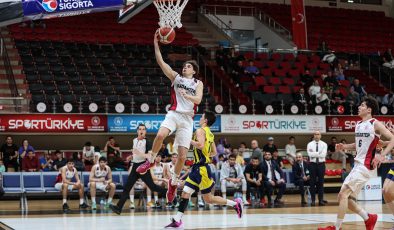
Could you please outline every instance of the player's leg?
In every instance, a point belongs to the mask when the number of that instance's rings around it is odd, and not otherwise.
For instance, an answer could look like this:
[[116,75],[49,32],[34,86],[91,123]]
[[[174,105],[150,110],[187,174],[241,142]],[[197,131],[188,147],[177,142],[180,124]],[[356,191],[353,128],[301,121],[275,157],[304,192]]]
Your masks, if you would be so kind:
[[226,194],[227,184],[231,184],[229,182],[224,179],[222,180],[221,181],[221,188],[222,196],[225,200],[226,198]]
[[138,179],[139,178],[139,174],[135,172],[135,167],[133,167],[128,177],[122,193],[118,202],[117,205],[110,205],[111,210],[119,215],[120,215],[122,209],[124,205],[131,190]]
[[88,185],[89,189],[90,187],[90,192],[92,204],[91,203],[92,210],[96,210],[97,209],[96,200],[96,182],[89,182]]
[[245,178],[242,178],[241,181],[242,197],[244,205],[249,205],[249,204],[246,198],[247,187],[247,183]]
[[194,192],[196,190],[185,185],[183,190],[178,208],[177,214],[171,219],[171,223],[164,228],[182,228],[183,224],[182,222],[182,218],[187,207],[191,196]]
[[171,131],[175,131],[177,126],[176,124],[177,120],[175,113],[171,112],[169,112],[162,123],[152,145],[152,151],[151,149],[152,154],[151,158],[146,161],[138,167],[136,171],[141,174],[145,174],[154,164],[154,159],[155,161],[156,156],[161,148],[163,142],[165,138],[169,135]]
[[108,198],[106,205],[106,208],[109,207],[109,206],[112,202],[113,198],[115,194],[116,187],[115,183],[109,183],[106,188],[106,189],[108,192],[109,193]]
[[84,198],[84,188],[82,184],[80,183],[77,185],[73,185],[72,189],[74,190],[78,190],[79,198],[79,208],[88,208],[89,206],[85,203]]
[[135,208],[134,201],[134,194],[135,194],[134,190],[134,186],[133,186],[129,193],[130,203],[129,207],[130,209],[134,209]]
[[158,192],[160,194],[165,194],[166,190],[165,188],[154,183],[153,179],[150,173],[146,173],[146,174],[140,176],[141,179],[151,191]]
[[55,188],[57,184],[57,187],[61,187],[59,188],[62,194],[63,200],[63,211],[65,211],[69,210],[69,207],[67,203],[67,197],[69,186],[68,184],[64,183],[57,183],[55,186]]

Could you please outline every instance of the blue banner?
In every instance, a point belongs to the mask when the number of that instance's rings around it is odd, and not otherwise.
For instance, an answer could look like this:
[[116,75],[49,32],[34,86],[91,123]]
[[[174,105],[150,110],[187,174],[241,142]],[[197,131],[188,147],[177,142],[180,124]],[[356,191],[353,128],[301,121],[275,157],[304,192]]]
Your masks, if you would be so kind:
[[24,17],[32,20],[49,18],[60,17],[72,16],[90,13],[97,12],[117,10],[124,8],[124,0],[22,0]]
[[[136,133],[138,124],[143,123],[147,129],[147,133],[157,133],[159,129],[162,122],[164,121],[165,115],[108,115],[108,132],[114,132],[123,133],[125,132]],[[218,114],[216,121],[211,128],[212,132],[221,132],[221,119]],[[202,115],[196,115],[194,118],[194,129],[199,127],[199,121]]]

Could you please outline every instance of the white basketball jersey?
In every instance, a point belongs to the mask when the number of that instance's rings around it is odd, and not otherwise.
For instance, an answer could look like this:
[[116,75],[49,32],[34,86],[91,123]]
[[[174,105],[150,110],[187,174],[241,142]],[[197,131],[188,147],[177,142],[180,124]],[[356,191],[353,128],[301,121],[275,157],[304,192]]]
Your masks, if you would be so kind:
[[375,133],[374,124],[377,120],[374,118],[371,119],[357,122],[355,130],[356,150],[357,156],[356,154],[355,161],[364,165],[370,170],[374,169],[371,164],[375,154],[377,144],[378,144],[380,137],[379,135]]
[[67,168],[67,166],[63,166],[66,167],[66,179],[70,180],[75,176],[75,172],[76,170],[77,169],[73,168],[73,171],[72,171]]
[[189,115],[194,116],[195,112],[196,114],[197,105],[192,102],[191,101],[186,99],[181,95],[179,91],[182,90],[186,90],[187,94],[194,96],[196,95],[196,90],[199,83],[200,85],[200,81],[194,78],[189,79],[183,77],[178,74],[175,78],[172,84],[171,93],[171,105],[169,109],[180,113]]
[[152,167],[154,175],[158,178],[163,178],[163,175],[164,167],[163,163],[160,163],[159,166],[156,165]]
[[95,174],[94,172],[95,178],[102,178],[102,177],[106,178],[106,175],[107,177],[109,171],[109,167],[107,166],[106,165],[104,170],[101,170],[99,164],[97,164],[93,167],[95,167]]

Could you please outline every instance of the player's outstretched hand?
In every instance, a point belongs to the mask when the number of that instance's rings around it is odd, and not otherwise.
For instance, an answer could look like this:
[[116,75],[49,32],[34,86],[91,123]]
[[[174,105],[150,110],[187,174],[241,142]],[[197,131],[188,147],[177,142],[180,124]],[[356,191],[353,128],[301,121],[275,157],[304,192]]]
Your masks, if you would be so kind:
[[154,37],[154,45],[158,45],[159,30],[158,28],[155,32]]

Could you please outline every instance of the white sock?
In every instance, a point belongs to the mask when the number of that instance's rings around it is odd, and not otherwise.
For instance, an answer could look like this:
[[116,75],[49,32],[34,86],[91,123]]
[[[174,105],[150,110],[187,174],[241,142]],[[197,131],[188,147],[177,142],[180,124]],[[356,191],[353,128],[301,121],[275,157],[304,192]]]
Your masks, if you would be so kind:
[[231,200],[227,200],[227,201],[226,205],[229,206],[234,207],[237,203],[236,202]]
[[84,199],[82,199],[84,198],[80,199],[80,204],[81,206],[84,202]]
[[134,203],[134,195],[129,195],[130,199],[131,200],[129,201]]
[[156,203],[158,200],[158,195],[154,195],[154,199]]
[[149,160],[148,158],[149,162],[154,163],[155,161],[155,160],[157,153],[152,153],[154,152],[151,153],[152,155],[150,159]]
[[245,201],[247,200],[246,195],[247,194],[243,194],[242,196],[244,202]]
[[202,195],[200,194],[197,195],[198,199],[198,202],[202,202]]
[[343,220],[344,219],[337,219],[335,225],[336,230],[339,230],[342,224]]
[[112,203],[112,198],[108,198],[107,203],[110,204]]
[[91,197],[92,203],[96,203],[96,197]]
[[225,199],[226,199],[226,194],[223,193],[222,197]]
[[174,216],[174,220],[178,222],[182,219],[183,213],[178,211],[175,217]]
[[147,202],[149,203],[151,200],[151,196],[147,196]]
[[63,199],[63,204],[67,203],[67,199]]
[[358,214],[362,217],[364,221],[368,220],[369,218],[368,214],[363,208]]

